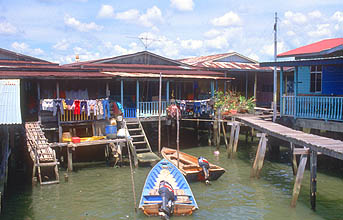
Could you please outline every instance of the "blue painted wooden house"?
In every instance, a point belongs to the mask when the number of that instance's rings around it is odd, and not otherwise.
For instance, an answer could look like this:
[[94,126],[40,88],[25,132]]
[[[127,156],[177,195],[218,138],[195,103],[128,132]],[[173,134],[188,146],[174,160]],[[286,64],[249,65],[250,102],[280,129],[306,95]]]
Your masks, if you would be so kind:
[[[327,39],[301,47],[279,54],[277,58],[293,58],[292,60],[261,63],[261,66],[275,66],[280,67],[280,113],[281,117],[286,116],[296,119],[318,119],[326,121],[343,121],[343,38],[336,38],[334,39]],[[285,77],[284,68],[293,68],[293,73],[291,77]]]

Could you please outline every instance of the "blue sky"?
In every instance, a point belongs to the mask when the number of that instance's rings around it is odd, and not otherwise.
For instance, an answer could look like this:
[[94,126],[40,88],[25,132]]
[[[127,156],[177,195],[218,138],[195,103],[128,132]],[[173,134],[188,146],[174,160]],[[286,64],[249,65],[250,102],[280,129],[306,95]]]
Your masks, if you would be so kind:
[[150,38],[146,42],[150,51],[169,58],[178,59],[195,56],[201,56],[235,51],[258,61],[268,61],[273,59],[273,33],[274,13],[278,12],[278,53],[327,38],[343,37],[343,0],[275,0],[271,1],[253,0],[206,0],[91,0],[0,0],[0,47],[10,50],[63,64],[75,61],[75,54],[79,54],[80,61],[116,56],[144,50],[144,45],[139,38]]

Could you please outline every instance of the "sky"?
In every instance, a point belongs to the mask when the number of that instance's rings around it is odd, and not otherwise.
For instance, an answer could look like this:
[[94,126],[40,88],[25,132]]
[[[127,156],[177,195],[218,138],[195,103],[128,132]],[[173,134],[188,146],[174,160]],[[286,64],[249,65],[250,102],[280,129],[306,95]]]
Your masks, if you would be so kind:
[[331,38],[343,37],[343,0],[275,0],[271,1],[255,0],[119,0],[0,0],[0,47],[9,50],[36,57],[61,64],[75,62],[75,55],[79,55],[80,61],[99,59],[133,53],[145,50],[173,59],[201,56],[231,52],[236,52],[260,62],[273,60],[274,50],[274,31],[275,13],[277,13],[277,33],[278,53],[283,52],[324,39]]

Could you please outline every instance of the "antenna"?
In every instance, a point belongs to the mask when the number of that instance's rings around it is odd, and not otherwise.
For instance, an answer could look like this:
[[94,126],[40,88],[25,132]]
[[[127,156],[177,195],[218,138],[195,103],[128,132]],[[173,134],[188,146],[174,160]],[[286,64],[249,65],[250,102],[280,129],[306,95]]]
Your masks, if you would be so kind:
[[145,51],[147,51],[149,46],[154,42],[157,41],[162,41],[160,40],[148,37],[148,35],[146,32],[145,36],[141,36],[135,37],[128,36],[128,38],[132,38],[139,39],[142,44],[143,44]]

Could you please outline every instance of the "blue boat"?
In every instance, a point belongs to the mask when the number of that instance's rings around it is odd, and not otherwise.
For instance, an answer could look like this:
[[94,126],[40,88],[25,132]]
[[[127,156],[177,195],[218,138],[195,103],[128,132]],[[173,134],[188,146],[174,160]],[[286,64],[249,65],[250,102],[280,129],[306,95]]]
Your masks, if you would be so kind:
[[153,216],[162,215],[160,209],[162,205],[162,198],[159,193],[159,187],[161,181],[167,181],[172,187],[174,194],[174,203],[172,207],[173,215],[191,215],[193,211],[199,209],[195,199],[190,187],[187,181],[181,172],[171,163],[167,159],[163,159],[155,165],[151,170],[148,175],[146,179],[141,198],[139,205],[139,209],[141,209],[145,215],[149,216]]

